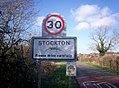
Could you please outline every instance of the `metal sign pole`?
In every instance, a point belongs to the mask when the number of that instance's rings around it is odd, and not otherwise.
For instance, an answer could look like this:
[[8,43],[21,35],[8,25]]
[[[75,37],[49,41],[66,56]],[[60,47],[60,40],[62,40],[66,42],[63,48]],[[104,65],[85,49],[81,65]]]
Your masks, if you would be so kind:
[[69,83],[68,88],[72,88],[72,78],[73,77],[69,76]]
[[41,61],[38,61],[38,88],[41,88],[41,82],[42,70],[41,65]]
[[69,78],[69,83],[68,88],[72,88],[72,77],[76,76],[76,62],[67,62],[66,67],[66,74]]

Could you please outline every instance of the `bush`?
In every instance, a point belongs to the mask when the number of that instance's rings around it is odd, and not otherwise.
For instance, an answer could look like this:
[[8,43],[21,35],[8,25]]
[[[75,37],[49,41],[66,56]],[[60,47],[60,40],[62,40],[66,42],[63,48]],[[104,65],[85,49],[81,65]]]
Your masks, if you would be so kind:
[[90,55],[80,55],[79,60],[79,61],[84,62],[88,62],[95,63],[99,65],[111,68],[117,70],[119,70],[119,56],[116,54],[106,54],[103,56],[101,56],[93,54],[88,54]]
[[[37,68],[35,63],[28,63],[25,61],[29,58],[17,58],[17,60],[12,61],[8,60],[10,61],[0,61],[0,68],[1,66],[0,71],[0,88],[27,88],[25,87],[30,88],[37,88]],[[2,58],[0,58],[0,59],[4,59]]]

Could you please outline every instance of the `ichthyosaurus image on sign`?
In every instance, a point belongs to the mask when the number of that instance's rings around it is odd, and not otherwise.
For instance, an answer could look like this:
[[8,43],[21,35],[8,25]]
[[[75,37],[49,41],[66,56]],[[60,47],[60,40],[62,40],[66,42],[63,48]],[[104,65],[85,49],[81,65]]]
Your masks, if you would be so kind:
[[76,62],[67,62],[66,67],[66,75],[69,76],[76,76]]
[[76,37],[72,37],[60,38],[47,38],[37,37],[33,37],[32,40],[32,54],[33,52],[32,57],[33,59],[42,60],[75,60],[76,58],[76,50],[77,52],[76,47]]

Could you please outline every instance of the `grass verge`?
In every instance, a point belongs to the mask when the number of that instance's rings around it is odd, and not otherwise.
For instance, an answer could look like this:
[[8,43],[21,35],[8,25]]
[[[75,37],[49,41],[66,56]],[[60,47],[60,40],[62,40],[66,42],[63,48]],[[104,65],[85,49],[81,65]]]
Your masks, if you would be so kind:
[[[48,75],[47,76],[45,75],[42,76],[42,88],[68,88],[69,79],[68,78],[66,75],[66,63],[62,63],[62,62],[58,65],[61,65],[57,68],[56,68]],[[72,88],[78,88],[78,85],[75,79],[74,78],[73,76],[72,79]]]
[[107,72],[109,72],[116,75],[119,75],[119,70],[115,70],[111,68],[106,67],[95,64],[96,63],[84,62],[87,64],[98,68],[102,69]]

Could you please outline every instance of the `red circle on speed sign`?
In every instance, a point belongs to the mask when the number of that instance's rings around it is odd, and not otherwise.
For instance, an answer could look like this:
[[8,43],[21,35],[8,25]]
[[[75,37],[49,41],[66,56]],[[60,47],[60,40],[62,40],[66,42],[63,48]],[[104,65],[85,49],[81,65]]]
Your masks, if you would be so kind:
[[46,32],[52,35],[56,35],[59,34],[64,30],[65,26],[65,22],[63,18],[64,17],[59,16],[61,15],[55,14],[51,14],[47,16],[43,22],[43,25]]

